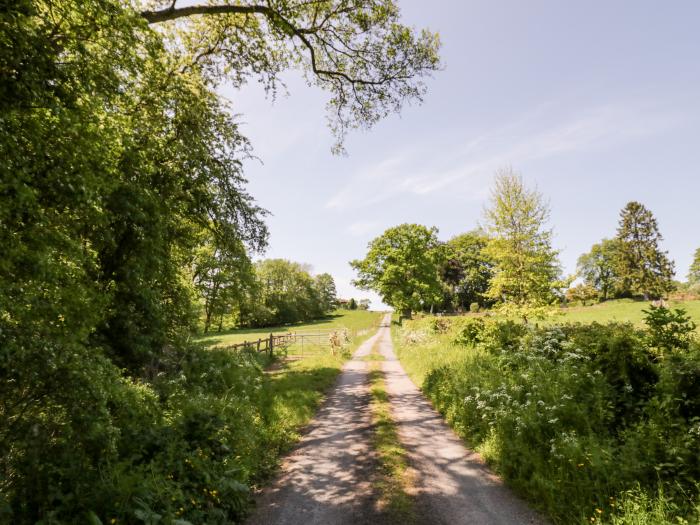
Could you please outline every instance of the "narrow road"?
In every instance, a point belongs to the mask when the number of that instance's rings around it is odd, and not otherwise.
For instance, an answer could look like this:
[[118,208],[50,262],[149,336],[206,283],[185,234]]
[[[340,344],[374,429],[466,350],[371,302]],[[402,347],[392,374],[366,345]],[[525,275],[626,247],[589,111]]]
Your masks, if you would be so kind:
[[344,368],[335,387],[299,444],[283,463],[280,475],[272,486],[262,491],[257,500],[256,508],[248,521],[249,525],[315,524],[322,525],[367,524],[388,523],[387,518],[376,510],[377,495],[373,486],[376,474],[376,459],[371,446],[372,426],[369,406],[368,365],[361,358],[369,353],[375,343],[386,360],[382,362],[394,418],[397,422],[400,439],[407,451],[411,465],[413,484],[411,494],[415,500],[418,524],[518,525],[546,523],[509,491],[497,477],[490,472],[477,455],[467,449],[411,381],[394,355],[388,315],[376,334],[362,345]]

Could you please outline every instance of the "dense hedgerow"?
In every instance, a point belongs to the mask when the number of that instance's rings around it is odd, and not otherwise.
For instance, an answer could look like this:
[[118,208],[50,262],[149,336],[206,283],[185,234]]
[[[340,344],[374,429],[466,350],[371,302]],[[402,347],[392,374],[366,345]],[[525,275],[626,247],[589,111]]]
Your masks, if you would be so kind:
[[[161,363],[150,384],[123,377],[109,360],[94,353],[77,351],[59,360],[36,354],[33,362],[12,367],[18,371],[33,370],[44,394],[41,405],[27,405],[26,410],[14,420],[15,428],[3,429],[2,437],[14,442],[3,442],[2,479],[0,490],[0,521],[16,523],[55,523],[96,521],[126,523],[175,523],[228,523],[239,520],[248,504],[249,484],[273,465],[281,443],[275,429],[266,422],[262,366],[259,357],[222,351],[190,349],[187,353],[174,353]],[[36,373],[41,358],[42,374]]]
[[[539,328],[509,321],[476,318],[462,320],[441,341],[452,339],[463,355],[445,365],[433,367],[426,375],[423,390],[461,435],[477,448],[512,485],[547,512],[558,523],[594,522],[635,523],[696,523],[698,518],[697,494],[700,477],[700,346],[694,342],[677,349],[659,348],[659,330],[642,331],[628,324],[563,325]],[[440,343],[433,338],[432,351],[440,352]],[[421,330],[414,325],[404,328],[412,334]]]

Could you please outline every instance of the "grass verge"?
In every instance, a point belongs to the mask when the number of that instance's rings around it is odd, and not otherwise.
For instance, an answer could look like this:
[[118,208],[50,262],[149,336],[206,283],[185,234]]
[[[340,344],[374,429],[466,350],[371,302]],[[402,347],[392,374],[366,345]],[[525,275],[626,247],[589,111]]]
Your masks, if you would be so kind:
[[408,493],[411,483],[408,467],[407,453],[399,441],[397,426],[391,415],[389,398],[386,389],[386,384],[380,361],[384,359],[378,352],[376,342],[367,358],[370,363],[369,372],[371,400],[370,407],[374,428],[373,445],[378,457],[380,477],[378,483],[379,495],[379,508],[386,513],[390,523],[411,524],[417,522],[412,498]]

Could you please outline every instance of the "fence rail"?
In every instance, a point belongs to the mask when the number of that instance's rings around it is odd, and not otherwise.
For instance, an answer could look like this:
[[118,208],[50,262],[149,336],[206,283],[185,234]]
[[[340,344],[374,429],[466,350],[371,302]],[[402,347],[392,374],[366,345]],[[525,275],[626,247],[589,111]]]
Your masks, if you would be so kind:
[[271,334],[267,337],[224,346],[222,348],[233,351],[247,351],[267,354],[272,357],[275,350],[286,351],[292,346],[303,356],[313,354],[315,349],[320,352],[323,348],[332,347],[331,338],[334,333],[350,339],[367,334],[375,328],[375,324],[373,327],[359,330],[351,329],[337,328],[295,331],[280,335]]
[[235,351],[252,351],[260,353],[265,352],[272,356],[275,349],[285,349],[296,342],[296,336],[291,333],[287,334],[279,335],[270,334],[269,337],[259,339],[225,346],[224,349]]

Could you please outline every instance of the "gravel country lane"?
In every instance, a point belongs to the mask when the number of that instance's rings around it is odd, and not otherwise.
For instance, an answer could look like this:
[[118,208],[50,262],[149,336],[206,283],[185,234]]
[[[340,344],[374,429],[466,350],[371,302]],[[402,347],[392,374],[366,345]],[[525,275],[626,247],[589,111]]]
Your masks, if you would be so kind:
[[296,448],[284,461],[278,479],[256,497],[256,507],[247,523],[253,525],[350,525],[391,524],[390,517],[377,510],[377,495],[372,483],[376,478],[377,459],[371,446],[372,430],[367,362],[362,360],[376,342],[385,359],[382,363],[393,416],[397,423],[399,436],[408,454],[412,487],[409,493],[415,499],[416,523],[400,525],[444,524],[449,525],[538,525],[547,523],[509,490],[486,466],[478,455],[468,450],[411,381],[394,355],[388,316],[375,335],[364,343],[345,366],[334,388]]

